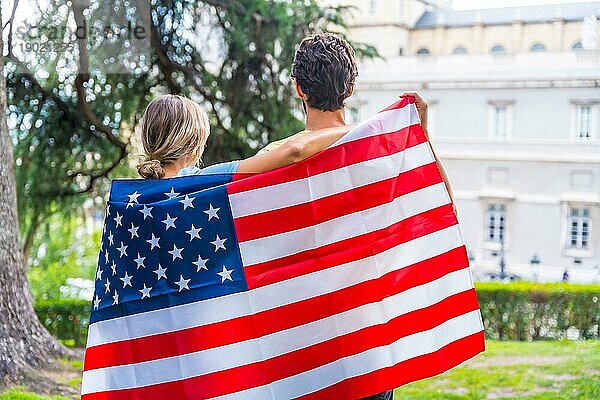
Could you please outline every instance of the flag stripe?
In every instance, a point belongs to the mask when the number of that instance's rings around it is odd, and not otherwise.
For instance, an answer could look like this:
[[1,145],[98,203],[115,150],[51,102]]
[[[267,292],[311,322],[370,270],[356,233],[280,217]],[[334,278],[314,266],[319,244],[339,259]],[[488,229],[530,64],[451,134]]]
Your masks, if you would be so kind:
[[156,384],[166,381],[183,379],[195,376],[208,374],[227,369],[258,362],[303,348],[377,324],[382,324],[397,316],[422,308],[430,306],[449,296],[471,289],[468,269],[461,269],[437,279],[386,298],[380,302],[371,303],[306,324],[258,338],[187,354],[140,363],[85,371],[84,376],[87,383],[82,389],[82,393],[90,393],[99,391],[123,389]]
[[[383,154],[376,158],[372,158],[350,165],[341,165],[339,168],[305,178],[229,195],[233,216],[237,218],[253,215],[273,210],[283,209],[294,205],[303,204],[376,182],[396,177],[401,173],[435,161],[429,144],[422,136],[423,143],[417,144],[404,150],[404,143],[392,149],[380,144],[375,148]],[[363,154],[354,148],[347,150],[357,154]],[[338,156],[337,162],[341,162]],[[280,195],[285,192],[285,196]]]
[[450,272],[469,267],[463,246],[442,254],[399,270],[393,271],[379,278],[361,282],[355,285],[285,306],[225,321],[187,329],[88,348],[85,355],[86,370],[108,367],[112,365],[123,365],[179,355],[226,345],[267,335],[324,318],[329,315],[344,312],[360,305],[383,300],[384,298],[437,279]]
[[[436,256],[463,245],[457,225],[453,225],[401,244],[375,255],[310,274],[300,276],[270,285],[248,291],[169,308],[102,321],[89,325],[88,348],[112,342],[131,339],[194,327],[222,321],[267,310],[328,293],[374,278],[385,273],[417,263],[425,259]],[[321,285],[314,285],[314,280],[318,273]]]
[[378,230],[412,216],[449,203],[450,199],[443,183],[438,183],[419,190],[414,191],[397,198],[390,202],[364,210],[349,214],[309,227],[239,243],[240,251],[244,267],[262,263],[331,244],[339,241]]
[[[480,331],[452,342],[436,351],[406,360],[389,367],[385,367],[366,374],[343,380],[336,384],[304,396],[298,397],[297,400],[325,400],[335,398],[360,398],[397,387],[442,373],[485,350],[484,333]],[[390,386],[389,382],[395,382],[396,386]]]
[[241,174],[235,177],[233,182],[227,185],[229,194],[233,195],[244,192],[250,193],[256,189],[306,178],[344,167],[370,159],[392,154],[427,141],[422,128],[418,123],[418,116],[413,104],[404,110],[399,110],[376,116],[380,119],[369,124],[364,123],[351,130],[346,136],[352,134],[354,138],[350,141],[342,140],[336,145],[325,150],[302,163],[292,165],[257,175],[252,175],[250,179],[242,179],[249,175]]

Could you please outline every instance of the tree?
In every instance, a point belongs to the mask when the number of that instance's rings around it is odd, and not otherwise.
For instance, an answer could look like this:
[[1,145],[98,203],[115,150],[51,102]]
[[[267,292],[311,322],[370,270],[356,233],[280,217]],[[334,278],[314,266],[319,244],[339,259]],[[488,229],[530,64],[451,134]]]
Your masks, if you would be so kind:
[[[6,384],[21,380],[23,374],[31,372],[31,367],[47,364],[49,358],[68,354],[67,350],[50,335],[40,323],[34,311],[25,271],[19,236],[17,210],[17,191],[14,172],[13,144],[8,132],[6,120],[6,93],[5,80],[0,78],[0,384]],[[4,63],[0,58],[0,76],[3,77]],[[4,45],[0,36],[0,48]]]

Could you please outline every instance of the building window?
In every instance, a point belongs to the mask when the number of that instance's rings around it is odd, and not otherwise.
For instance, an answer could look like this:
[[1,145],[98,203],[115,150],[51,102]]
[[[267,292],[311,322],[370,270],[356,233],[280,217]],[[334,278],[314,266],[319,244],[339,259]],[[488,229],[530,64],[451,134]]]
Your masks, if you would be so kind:
[[453,54],[457,55],[458,54],[467,54],[467,50],[463,47],[462,46],[458,46],[453,50]]
[[486,219],[487,223],[486,230],[486,241],[496,243],[503,243],[505,238],[506,214],[506,208],[505,204],[497,203],[493,203],[488,205]]
[[574,122],[573,126],[575,138],[579,140],[589,140],[595,138],[597,121],[597,103],[588,103],[583,102],[574,104]]
[[429,55],[430,53],[430,51],[426,48],[420,48],[417,52],[416,54],[419,55]]
[[542,52],[546,51],[546,47],[541,43],[536,43],[532,45],[530,49],[531,52]]
[[404,51],[403,47],[399,47],[398,50],[398,56],[403,56],[404,52]]
[[372,0],[370,1],[369,10],[371,15],[372,15],[376,14],[377,10],[377,2],[376,0]]
[[589,249],[590,225],[591,225],[590,208],[570,207],[568,217],[568,229],[567,236],[568,234],[567,247],[571,249],[581,249],[585,250]]
[[504,53],[506,51],[504,46],[500,45],[495,45],[495,46],[491,48],[490,52],[495,54]]
[[583,47],[581,41],[577,41],[572,45],[571,50],[576,51],[583,50]]
[[361,122],[360,119],[360,110],[358,106],[350,106],[348,107],[349,115],[349,122],[352,123],[357,123]]
[[511,133],[512,108],[512,104],[504,102],[496,103],[492,102],[490,105],[490,137],[501,140],[509,138]]

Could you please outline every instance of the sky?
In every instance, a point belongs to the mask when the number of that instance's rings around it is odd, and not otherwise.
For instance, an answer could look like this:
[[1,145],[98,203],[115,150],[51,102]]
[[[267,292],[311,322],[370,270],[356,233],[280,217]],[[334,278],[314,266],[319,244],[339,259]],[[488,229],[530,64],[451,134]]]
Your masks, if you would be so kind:
[[452,4],[454,9],[474,9],[489,8],[502,7],[523,6],[545,4],[558,4],[571,3],[586,2],[591,1],[571,0],[453,0]]

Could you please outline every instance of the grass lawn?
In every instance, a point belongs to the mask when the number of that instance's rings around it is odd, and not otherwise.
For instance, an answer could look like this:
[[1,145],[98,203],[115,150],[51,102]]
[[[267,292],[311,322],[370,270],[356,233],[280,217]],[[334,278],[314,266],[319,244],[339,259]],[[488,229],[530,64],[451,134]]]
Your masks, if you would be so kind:
[[[439,376],[407,385],[395,392],[394,400],[468,400],[491,399],[547,400],[591,400],[600,399],[600,341],[577,342],[573,341],[523,342],[502,342],[488,341],[487,352],[466,364]],[[28,393],[18,389],[13,389],[0,395],[0,400],[65,400],[65,397],[46,397]],[[71,363],[69,372],[63,381],[68,382],[74,387],[80,384],[80,379],[72,379],[74,368],[81,368],[81,363]]]

